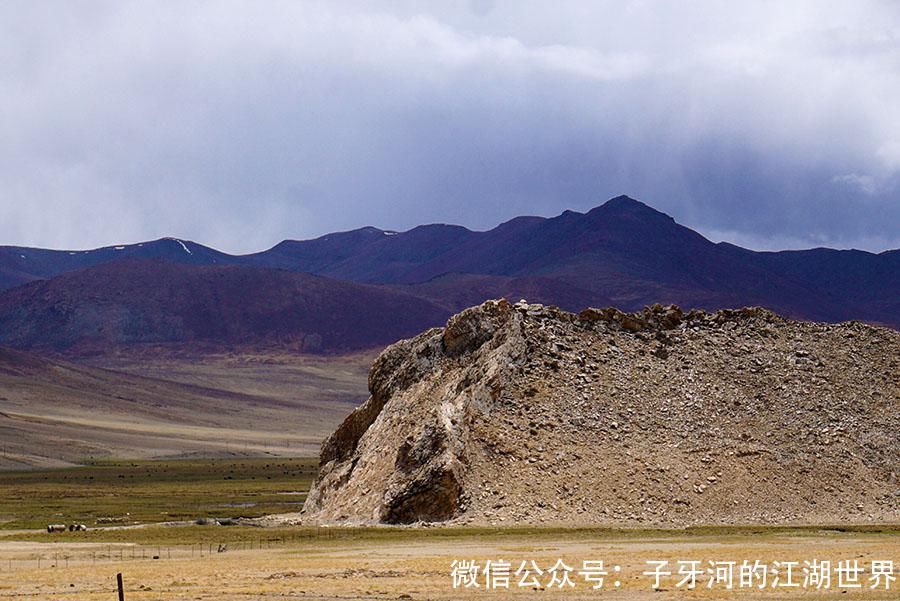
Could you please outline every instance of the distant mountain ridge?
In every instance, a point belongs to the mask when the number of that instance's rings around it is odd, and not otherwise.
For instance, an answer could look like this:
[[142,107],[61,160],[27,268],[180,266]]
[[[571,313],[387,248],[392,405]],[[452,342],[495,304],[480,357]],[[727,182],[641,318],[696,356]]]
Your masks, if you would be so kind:
[[195,265],[226,265],[236,263],[236,257],[193,242],[174,238],[163,238],[158,240],[126,245],[118,245],[89,250],[56,250],[11,246],[0,246],[0,289],[10,288],[31,281],[50,278],[65,273],[125,259],[160,259],[177,263]]
[[[663,213],[627,196],[619,196],[585,213],[566,211],[555,217],[517,217],[485,232],[453,225],[431,224],[400,233],[367,227],[302,241],[285,241],[264,252],[233,256],[188,240],[172,238],[86,251],[60,251],[0,246],[0,301],[0,343],[40,346],[41,320],[50,320],[51,298],[64,297],[84,305],[78,294],[105,295],[104,290],[86,282],[99,277],[124,300],[139,289],[144,298],[154,298],[153,287],[137,287],[130,282],[139,277],[160,286],[186,285],[183,296],[206,299],[212,313],[216,305],[237,306],[239,302],[228,295],[246,293],[239,287],[224,287],[219,298],[204,291],[214,279],[203,268],[216,268],[217,278],[254,281],[253,310],[230,316],[241,323],[227,340],[268,339],[266,295],[284,299],[308,289],[317,293],[303,295],[293,309],[310,315],[320,306],[337,307],[340,299],[366,298],[393,299],[413,318],[391,333],[394,316],[365,310],[350,302],[339,313],[348,320],[355,310],[367,312],[366,319],[389,324],[377,334],[352,335],[349,328],[332,339],[331,349],[372,347],[415,332],[414,325],[429,327],[465,307],[497,296],[518,297],[575,311],[588,306],[612,305],[632,311],[657,302],[706,309],[759,305],[794,318],[833,322],[858,319],[900,328],[900,250],[875,253],[820,248],[800,251],[756,252],[725,243],[712,242]],[[96,311],[68,325],[72,341],[113,317]],[[135,298],[125,303],[132,310],[150,310]],[[289,278],[287,272],[316,275],[318,279]],[[133,322],[160,325],[159,319],[142,318]],[[146,339],[179,337],[147,332]],[[104,311],[115,303],[100,304]],[[217,338],[211,330],[202,336]]]
[[287,348],[300,352],[342,352],[376,347],[419,332],[425,326],[442,322],[447,312],[431,302],[400,290],[341,281],[304,273],[240,266],[185,265],[165,261],[132,258],[105,264],[20,286],[0,294],[0,343],[19,348],[86,354],[103,353],[135,345],[160,344],[191,345],[214,349],[254,346]]

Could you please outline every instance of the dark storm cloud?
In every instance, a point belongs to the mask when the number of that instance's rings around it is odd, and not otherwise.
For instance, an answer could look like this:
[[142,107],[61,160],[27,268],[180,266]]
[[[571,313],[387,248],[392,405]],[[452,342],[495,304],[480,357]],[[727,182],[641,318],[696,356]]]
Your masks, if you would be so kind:
[[607,2],[536,3],[477,0],[441,3],[209,2],[200,3],[6,2],[0,12],[0,241],[56,247],[83,247],[176,234],[232,251],[259,250],[285,238],[300,238],[370,224],[399,230],[435,220],[485,228],[521,213],[553,215],[566,208],[585,210],[620,192],[636,196],[711,236],[761,248],[826,245],[878,249],[900,246],[900,50],[900,17],[890,3],[762,2],[739,8],[729,3]]

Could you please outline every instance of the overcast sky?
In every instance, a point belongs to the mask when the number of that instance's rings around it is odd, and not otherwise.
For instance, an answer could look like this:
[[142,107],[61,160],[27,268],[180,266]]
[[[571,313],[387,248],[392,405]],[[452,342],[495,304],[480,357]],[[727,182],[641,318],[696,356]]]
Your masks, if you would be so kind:
[[60,248],[83,248],[173,235],[237,253],[265,249],[285,238],[305,238],[366,225],[402,230],[421,223],[448,222],[483,230],[519,214],[555,215],[567,208],[584,211],[619,193],[638,198],[717,241],[724,239],[752,248],[853,247],[876,251],[900,247],[900,3],[853,1],[710,2],[461,0],[440,2],[62,2],[5,0],[0,12],[0,243]]

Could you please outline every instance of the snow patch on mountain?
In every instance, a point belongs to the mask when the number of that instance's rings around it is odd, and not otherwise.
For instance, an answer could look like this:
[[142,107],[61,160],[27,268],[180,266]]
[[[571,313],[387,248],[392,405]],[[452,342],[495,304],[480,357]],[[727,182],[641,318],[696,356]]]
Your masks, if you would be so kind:
[[178,243],[183,249],[187,254],[191,255],[193,254],[192,252],[186,245],[182,240],[175,238],[170,238],[168,239]]

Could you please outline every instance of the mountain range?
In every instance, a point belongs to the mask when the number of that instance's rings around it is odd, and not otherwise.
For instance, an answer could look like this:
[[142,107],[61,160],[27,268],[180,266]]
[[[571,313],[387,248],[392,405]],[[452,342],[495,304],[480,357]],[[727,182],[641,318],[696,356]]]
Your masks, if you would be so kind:
[[833,322],[857,319],[900,328],[900,249],[878,253],[820,248],[800,251],[756,252],[725,243],[715,243],[641,202],[621,195],[585,213],[566,211],[554,218],[518,217],[487,231],[473,231],[457,225],[431,224],[400,233],[368,227],[301,241],[287,240],[264,252],[233,256],[191,241],[172,238],[84,251],[66,251],[0,246],[0,344],[69,352],[95,352],[141,344],[280,345],[311,352],[337,352],[381,346],[443,322],[450,314],[491,297],[523,298],[572,310],[609,305],[632,311],[656,303],[706,309],[758,305],[795,318]]

